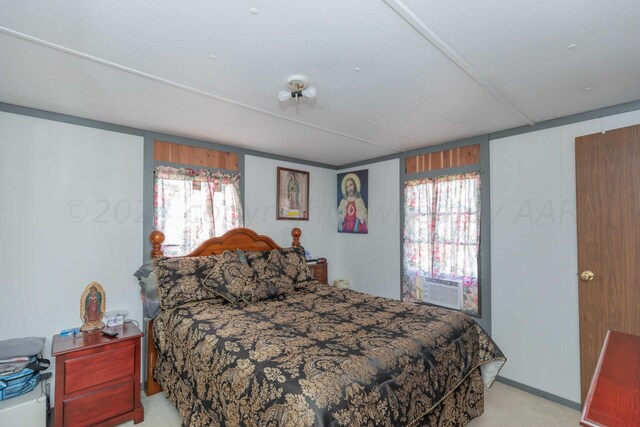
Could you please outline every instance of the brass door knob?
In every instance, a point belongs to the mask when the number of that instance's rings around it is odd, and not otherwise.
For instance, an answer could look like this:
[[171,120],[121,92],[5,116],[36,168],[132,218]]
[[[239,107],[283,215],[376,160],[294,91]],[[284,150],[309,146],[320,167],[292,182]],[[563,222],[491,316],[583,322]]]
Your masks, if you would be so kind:
[[594,274],[592,271],[586,270],[587,271],[583,271],[580,276],[581,280],[586,281],[592,281],[594,278]]

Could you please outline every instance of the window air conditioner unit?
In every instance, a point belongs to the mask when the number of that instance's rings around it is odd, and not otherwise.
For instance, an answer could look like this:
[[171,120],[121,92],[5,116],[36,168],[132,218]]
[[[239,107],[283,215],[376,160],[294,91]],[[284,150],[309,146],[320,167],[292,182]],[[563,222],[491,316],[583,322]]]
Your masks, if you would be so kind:
[[425,277],[424,280],[424,302],[459,310],[462,309],[463,301],[463,287],[462,280],[454,280]]

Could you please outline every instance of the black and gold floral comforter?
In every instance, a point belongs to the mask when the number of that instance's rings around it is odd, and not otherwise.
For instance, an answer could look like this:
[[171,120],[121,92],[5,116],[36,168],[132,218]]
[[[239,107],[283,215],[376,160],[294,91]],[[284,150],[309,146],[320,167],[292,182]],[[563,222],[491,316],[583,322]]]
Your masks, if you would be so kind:
[[175,309],[161,312],[154,325],[158,359],[156,378],[183,415],[185,425],[310,426],[415,425],[474,371],[483,365],[483,379],[489,385],[506,359],[492,341],[470,317],[454,311],[390,300],[348,290],[340,290],[315,282],[308,282],[282,299],[256,302],[246,306],[233,306],[217,300],[189,303]]

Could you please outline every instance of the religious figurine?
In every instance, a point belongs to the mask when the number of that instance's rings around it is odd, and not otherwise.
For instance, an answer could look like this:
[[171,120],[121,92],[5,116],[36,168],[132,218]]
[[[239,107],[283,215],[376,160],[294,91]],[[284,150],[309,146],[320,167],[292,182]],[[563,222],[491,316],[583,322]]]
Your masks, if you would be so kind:
[[85,323],[80,327],[81,331],[88,331],[96,329],[100,329],[105,326],[102,320],[106,310],[106,295],[101,285],[96,282],[91,282],[85,289],[80,300],[80,314],[81,320]]

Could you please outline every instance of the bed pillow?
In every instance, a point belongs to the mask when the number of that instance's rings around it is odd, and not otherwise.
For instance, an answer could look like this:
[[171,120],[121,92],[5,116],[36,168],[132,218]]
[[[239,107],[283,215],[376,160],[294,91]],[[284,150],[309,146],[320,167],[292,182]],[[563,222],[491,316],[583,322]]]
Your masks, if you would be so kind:
[[182,304],[218,298],[216,294],[208,287],[203,285],[203,281],[209,274],[219,259],[218,255],[196,257],[161,257],[153,260],[153,269],[157,280],[158,294],[162,309],[172,309]]
[[160,310],[160,304],[158,294],[158,288],[157,279],[153,267],[152,261],[151,260],[144,263],[133,275],[138,278],[141,289],[140,293],[143,303],[143,315],[145,318],[152,319],[157,315]]
[[256,276],[255,272],[241,256],[237,251],[225,251],[203,281],[204,285],[216,295],[223,298],[231,303],[244,302],[246,303],[250,301],[253,288],[256,286]]
[[306,254],[306,250],[301,246],[297,247],[285,248],[280,251],[287,260],[290,265],[294,266],[297,272],[297,276],[293,279],[295,283],[306,281],[315,279],[307,263]]
[[[313,276],[307,264],[304,247],[298,246],[278,250],[276,249],[269,251],[249,251],[245,252],[245,256],[248,263],[256,272],[259,278],[270,261],[270,257],[272,263],[276,263],[280,271],[292,280],[294,284],[304,281],[312,280]],[[273,256],[274,252],[281,256]]]
[[277,250],[272,250],[271,252],[247,254],[247,260],[256,274],[257,280],[251,294],[251,300],[256,301],[276,298],[285,295],[291,291],[294,285],[294,280],[288,275],[286,271],[289,267],[286,258]]

